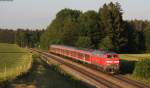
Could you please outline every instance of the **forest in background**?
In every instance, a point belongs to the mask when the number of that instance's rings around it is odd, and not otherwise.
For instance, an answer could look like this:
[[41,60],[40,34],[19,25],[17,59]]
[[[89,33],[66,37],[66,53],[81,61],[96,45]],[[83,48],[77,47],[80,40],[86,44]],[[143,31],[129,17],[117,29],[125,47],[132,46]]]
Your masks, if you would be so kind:
[[141,53],[147,51],[149,51],[149,43],[150,45],[149,38],[150,23],[149,21],[135,20],[123,20],[123,12],[119,3],[112,3],[112,2],[108,4],[105,4],[100,8],[98,12],[97,12],[93,10],[87,11],[83,13],[83,12],[79,10],[65,9],[62,10],[56,14],[56,17],[52,22],[47,28],[45,32],[42,34],[41,39],[41,47],[46,49],[48,45],[53,44],[59,44],[73,46],[81,48],[88,48],[99,49],[101,48],[121,53]]
[[8,30],[0,29],[0,42],[7,43],[15,43],[22,47],[40,47],[43,49],[48,49],[48,46],[52,44],[59,44],[63,45],[74,46],[80,48],[104,49],[111,50],[120,53],[145,53],[146,51],[150,51],[150,21],[136,20],[123,20],[123,12],[119,3],[112,3],[112,2],[108,4],[105,4],[100,8],[98,12],[94,11],[95,10],[90,10],[83,13],[82,11],[78,10],[74,10],[67,8],[62,10],[56,14],[56,18],[51,22],[46,29],[47,30],[39,30],[19,29],[15,30],[7,29]]
[[38,29],[34,30],[28,29],[19,29],[15,30],[9,29],[0,29],[0,43],[4,43],[15,44],[19,45],[21,47],[39,47],[40,39],[40,37],[44,31],[44,29],[40,30]]

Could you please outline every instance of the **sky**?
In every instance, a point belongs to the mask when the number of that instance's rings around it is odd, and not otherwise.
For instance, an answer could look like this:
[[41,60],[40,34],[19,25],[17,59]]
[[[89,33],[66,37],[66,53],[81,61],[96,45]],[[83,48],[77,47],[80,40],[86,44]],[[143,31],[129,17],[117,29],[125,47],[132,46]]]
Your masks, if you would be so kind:
[[20,0],[6,1],[2,1],[0,0],[0,28],[4,28],[13,29],[22,28],[27,29],[25,28],[34,29],[39,29],[46,28],[51,22],[55,17],[55,16],[61,9],[68,8],[80,10],[84,12],[88,10],[93,10],[98,11],[100,7],[101,7],[105,4],[103,3],[115,2],[119,2],[121,5],[123,12],[123,19],[126,20],[140,19],[145,20],[150,20],[150,4],[149,6],[150,0]]

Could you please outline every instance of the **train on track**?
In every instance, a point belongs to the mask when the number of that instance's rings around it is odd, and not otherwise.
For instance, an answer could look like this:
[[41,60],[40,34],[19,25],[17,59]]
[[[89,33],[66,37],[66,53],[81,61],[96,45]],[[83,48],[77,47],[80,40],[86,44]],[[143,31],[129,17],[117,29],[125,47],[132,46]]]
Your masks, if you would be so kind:
[[95,65],[101,68],[102,68],[103,71],[107,72],[112,74],[117,73],[119,72],[120,60],[118,54],[113,52],[102,50],[95,50],[79,49],[74,47],[59,45],[50,45],[49,48],[49,52],[52,53],[57,54],[71,58],[76,60],[80,60],[80,61]]

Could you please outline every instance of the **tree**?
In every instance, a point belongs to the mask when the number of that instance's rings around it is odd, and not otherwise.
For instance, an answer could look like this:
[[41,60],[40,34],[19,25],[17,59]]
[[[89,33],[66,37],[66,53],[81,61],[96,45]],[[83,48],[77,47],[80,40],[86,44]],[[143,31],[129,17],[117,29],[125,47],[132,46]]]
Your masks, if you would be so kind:
[[89,37],[81,36],[80,36],[77,41],[76,43],[76,47],[83,48],[91,48],[91,39]]
[[47,28],[44,34],[42,35],[41,40],[41,46],[46,48],[47,47],[51,44],[60,44],[71,45],[75,44],[72,42],[76,41],[75,39],[76,35],[75,31],[79,29],[77,27],[78,16],[79,18],[80,14],[82,14],[81,12],[77,10],[68,9],[65,9],[61,10],[61,11],[57,13],[56,17],[52,22]]
[[37,47],[40,40],[40,37],[43,31],[44,30],[33,30],[25,29],[27,30],[22,29],[18,29],[15,33],[15,43],[22,47]]
[[63,29],[65,30],[63,34],[62,39],[64,45],[75,46],[75,44],[78,38],[79,34],[79,30],[80,26],[79,28],[79,23],[75,21],[74,21],[71,19],[66,19],[65,23],[64,21],[64,25]]
[[14,43],[15,35],[15,31],[10,29],[0,29],[0,42],[3,43]]
[[[142,25],[146,25],[143,23],[141,22],[143,21],[132,20],[134,21],[127,21],[123,22],[125,23],[125,33],[127,36],[128,41],[126,46],[127,50],[127,52],[137,53],[141,53],[145,51],[145,38],[144,29],[142,29],[146,27],[142,27]],[[139,26],[140,24],[141,26]]]
[[138,34],[137,32],[133,27],[133,25],[128,21],[123,22],[125,23],[125,30],[126,28],[125,33],[127,36],[128,41],[125,47],[126,51],[125,49],[126,52],[134,53],[138,51],[138,40],[137,42],[138,38],[138,36],[137,38]]
[[105,36],[107,37],[103,38],[99,45],[99,48],[101,48],[105,50],[112,50],[114,47],[112,43],[112,41],[109,36]]
[[93,11],[88,11],[86,12],[79,17],[80,31],[79,29],[80,33],[80,36],[86,36],[90,38],[91,43],[93,47],[91,48],[97,48],[100,41],[102,37],[102,35],[101,37],[102,33],[99,22],[100,22],[100,20],[97,12]]
[[121,52],[122,48],[126,45],[127,40],[125,36],[126,36],[124,32],[125,31],[124,28],[124,23],[122,17],[122,11],[120,6],[119,3],[113,4],[112,2],[107,5],[106,4],[102,7],[104,8],[100,8],[99,12],[101,19],[101,25],[103,25],[104,30],[104,34],[105,32],[107,37],[108,36],[111,38],[113,46],[114,46],[114,50],[118,52]]
[[146,51],[150,51],[150,44],[149,46],[150,42],[150,27],[148,27],[144,30],[145,40],[145,47]]

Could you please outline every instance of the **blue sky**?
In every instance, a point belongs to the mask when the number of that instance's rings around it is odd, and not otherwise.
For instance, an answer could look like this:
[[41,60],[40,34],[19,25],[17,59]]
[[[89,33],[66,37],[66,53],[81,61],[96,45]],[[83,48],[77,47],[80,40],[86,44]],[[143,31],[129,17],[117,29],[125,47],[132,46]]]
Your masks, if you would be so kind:
[[15,0],[12,2],[8,2],[0,1],[0,28],[14,28],[12,29],[21,28],[30,28],[34,29],[38,28],[38,29],[42,28],[46,28],[55,17],[56,13],[62,9],[65,8],[69,8],[76,9],[80,10],[84,12],[88,10],[93,10],[98,11],[101,6],[105,3],[108,3],[112,1],[115,2],[119,2],[121,5],[124,13],[123,16],[124,19],[137,19],[150,20],[150,4],[149,6],[150,1],[148,0]]

